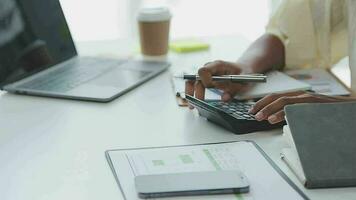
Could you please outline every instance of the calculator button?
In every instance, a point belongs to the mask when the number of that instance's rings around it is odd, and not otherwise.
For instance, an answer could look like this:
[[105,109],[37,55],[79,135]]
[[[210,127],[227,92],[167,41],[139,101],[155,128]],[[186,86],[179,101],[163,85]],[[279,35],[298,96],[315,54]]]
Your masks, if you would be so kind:
[[236,118],[237,119],[246,119],[240,115],[237,115],[233,114],[232,116]]
[[220,110],[232,116],[237,119],[242,120],[255,120],[255,117],[247,112],[249,111],[249,110],[253,104],[254,103],[242,102],[210,102],[210,105],[214,106]]

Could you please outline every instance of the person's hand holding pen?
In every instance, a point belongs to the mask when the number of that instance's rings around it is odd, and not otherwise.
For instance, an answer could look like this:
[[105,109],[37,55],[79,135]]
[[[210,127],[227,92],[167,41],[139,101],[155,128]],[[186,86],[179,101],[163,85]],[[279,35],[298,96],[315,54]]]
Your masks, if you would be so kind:
[[284,44],[276,37],[269,34],[265,34],[251,44],[238,60],[236,63],[232,62],[218,61],[210,62],[204,65],[198,72],[201,80],[199,81],[186,81],[185,93],[189,95],[194,96],[199,99],[204,100],[205,88],[210,88],[214,87],[222,90],[223,92],[221,97],[223,101],[229,101],[239,92],[247,90],[250,84],[245,84],[229,82],[217,82],[212,80],[212,76],[227,75],[249,74],[258,73],[264,73],[273,69],[278,69],[284,66]]
[[242,68],[239,64],[230,62],[220,61],[213,61],[215,62],[210,62],[204,65],[204,67],[200,68],[198,72],[200,79],[199,81],[190,80],[186,81],[185,88],[185,93],[189,95],[194,96],[199,99],[203,100],[205,95],[205,88],[214,88],[221,89],[223,92],[221,97],[223,101],[228,101],[232,99],[238,92],[248,89],[248,84],[244,83],[240,83],[229,81],[213,81],[213,76],[232,75],[238,75],[243,72]]

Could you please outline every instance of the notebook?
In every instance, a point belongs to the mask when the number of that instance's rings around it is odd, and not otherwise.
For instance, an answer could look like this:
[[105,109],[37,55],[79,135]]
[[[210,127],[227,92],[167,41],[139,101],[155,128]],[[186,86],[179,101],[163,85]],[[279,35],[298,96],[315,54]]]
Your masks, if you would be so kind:
[[339,187],[356,186],[356,125],[355,121],[356,117],[356,102],[347,102],[349,103],[298,104],[285,107],[287,126],[283,128],[284,135],[291,147],[282,150],[282,158],[289,167],[297,176],[306,188],[320,188]]

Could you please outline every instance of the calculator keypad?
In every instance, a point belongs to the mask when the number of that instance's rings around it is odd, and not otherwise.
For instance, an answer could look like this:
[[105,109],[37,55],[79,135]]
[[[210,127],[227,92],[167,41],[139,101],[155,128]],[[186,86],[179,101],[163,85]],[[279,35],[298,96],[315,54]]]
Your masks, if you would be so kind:
[[254,104],[255,103],[241,102],[225,102],[218,101],[214,102],[209,102],[209,104],[217,108],[234,117],[237,119],[248,120],[255,120],[255,116],[251,114],[249,114],[249,110]]

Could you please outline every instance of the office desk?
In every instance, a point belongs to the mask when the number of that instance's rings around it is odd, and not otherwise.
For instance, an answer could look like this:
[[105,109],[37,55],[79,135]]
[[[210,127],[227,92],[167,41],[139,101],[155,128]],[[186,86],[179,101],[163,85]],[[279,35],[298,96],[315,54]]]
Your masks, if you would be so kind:
[[[303,188],[280,159],[279,155],[281,148],[286,146],[279,130],[255,133],[241,136],[235,135],[203,119],[194,111],[177,106],[170,79],[170,72],[166,72],[152,80],[108,104],[15,95],[4,93],[0,94],[0,200],[42,200],[46,199],[55,200],[71,199],[82,200],[101,199],[118,200],[123,198],[105,158],[104,151],[108,149],[170,145],[192,144],[209,142],[230,141],[248,139],[256,141],[293,181]],[[211,38],[212,52],[183,55],[170,55],[173,62],[172,70],[205,62],[208,57],[234,60],[247,46],[248,42],[240,37],[226,37],[222,38]],[[128,52],[125,40],[105,43],[84,43],[78,46],[81,53],[90,55],[111,53]],[[348,189],[318,190],[305,191],[313,199],[356,199],[356,188]]]

